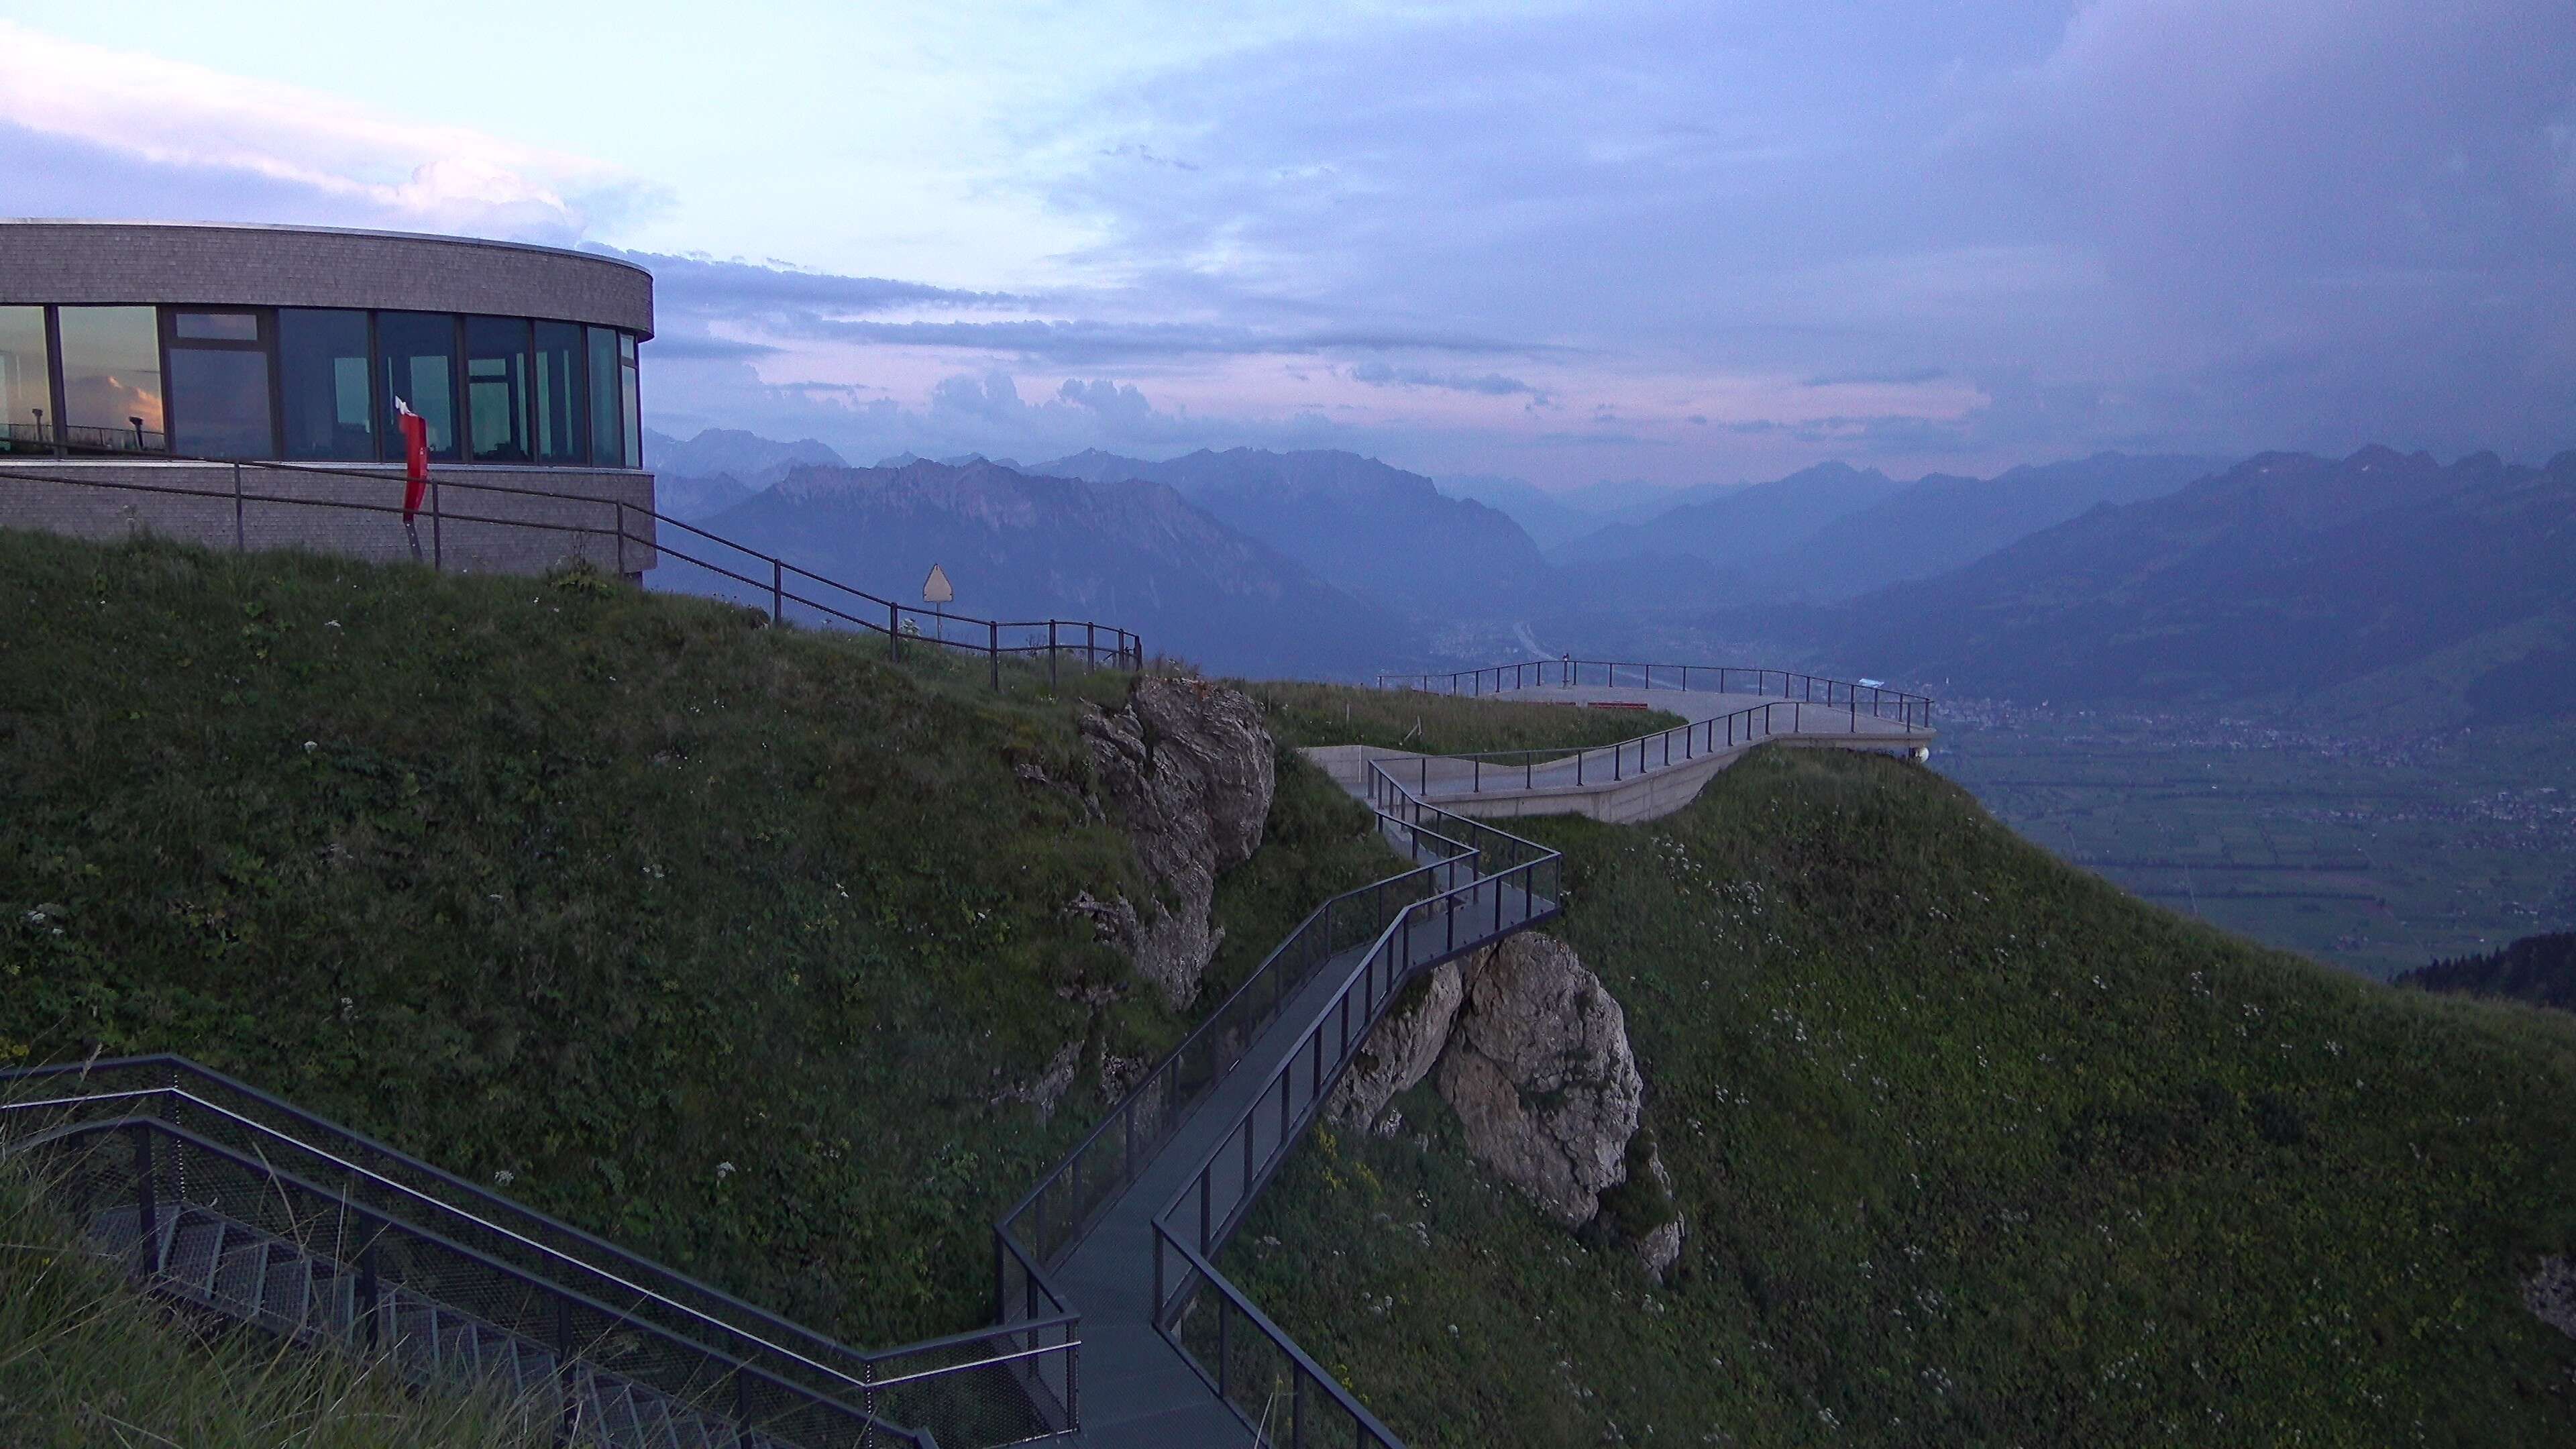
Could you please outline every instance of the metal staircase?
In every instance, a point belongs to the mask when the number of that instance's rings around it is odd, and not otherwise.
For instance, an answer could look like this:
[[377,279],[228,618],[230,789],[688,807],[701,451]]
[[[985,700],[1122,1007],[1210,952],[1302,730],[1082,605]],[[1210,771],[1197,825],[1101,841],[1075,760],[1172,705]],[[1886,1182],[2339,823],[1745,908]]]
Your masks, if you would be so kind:
[[[165,1056],[0,1073],[0,1152],[30,1157],[91,1240],[164,1300],[313,1347],[381,1357],[411,1383],[493,1391],[552,1421],[558,1442],[632,1449],[982,1449],[1060,1437],[1093,1446],[1401,1445],[1392,1434],[1218,1271],[1213,1261],[1314,1120],[1384,1012],[1417,973],[1552,918],[1562,907],[1558,853],[1426,802],[1396,778],[1372,767],[1369,793],[1380,831],[1411,868],[1324,903],[995,1228],[998,1327],[871,1354],[832,1341],[193,1063]],[[1081,1369],[1088,1336],[1100,1378],[1087,1423]]]

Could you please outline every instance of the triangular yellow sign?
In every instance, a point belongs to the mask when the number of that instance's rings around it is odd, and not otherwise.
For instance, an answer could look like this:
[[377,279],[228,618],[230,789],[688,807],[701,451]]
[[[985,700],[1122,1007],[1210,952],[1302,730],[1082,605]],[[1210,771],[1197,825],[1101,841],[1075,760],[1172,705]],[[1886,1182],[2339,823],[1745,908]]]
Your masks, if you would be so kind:
[[954,601],[953,588],[943,568],[935,563],[925,581],[923,596],[926,603],[935,604],[944,604]]

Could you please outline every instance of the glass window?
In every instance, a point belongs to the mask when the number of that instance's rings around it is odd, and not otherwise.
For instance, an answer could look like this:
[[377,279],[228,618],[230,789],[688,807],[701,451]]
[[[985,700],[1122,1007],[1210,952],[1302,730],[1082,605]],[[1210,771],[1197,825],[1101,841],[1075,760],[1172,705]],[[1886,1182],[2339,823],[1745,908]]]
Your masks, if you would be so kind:
[[240,458],[274,456],[269,360],[256,312],[173,312],[169,354],[172,451],[185,456]]
[[594,448],[592,461],[603,468],[627,466],[622,453],[624,432],[621,408],[621,368],[618,336],[612,329],[588,328],[590,433]]
[[300,460],[374,460],[377,456],[374,421],[376,410],[371,397],[367,313],[354,310],[280,309],[277,315],[278,358],[284,430],[284,456]]
[[258,318],[255,314],[240,312],[179,312],[174,315],[173,328],[175,337],[181,340],[230,341],[255,343],[259,341]]
[[530,323],[524,319],[469,317],[465,322],[467,409],[470,456],[476,462],[525,463],[531,460],[527,423],[531,353]]
[[631,334],[620,333],[622,422],[625,467],[636,468],[642,467],[639,375],[636,338]]
[[165,419],[156,308],[148,307],[66,306],[57,309],[65,414],[61,436],[67,447],[84,452],[166,452]]
[[52,451],[51,423],[55,411],[51,396],[50,354],[44,310],[41,306],[0,306],[0,452]]
[[404,456],[403,434],[396,420],[396,401],[406,403],[426,420],[429,454],[434,461],[459,460],[455,402],[456,324],[451,314],[384,311],[378,314],[378,343],[381,360],[384,456],[399,462]]
[[554,464],[575,464],[587,461],[587,405],[583,383],[583,346],[581,326],[572,323],[539,321],[534,324],[534,386],[532,430],[538,462]]

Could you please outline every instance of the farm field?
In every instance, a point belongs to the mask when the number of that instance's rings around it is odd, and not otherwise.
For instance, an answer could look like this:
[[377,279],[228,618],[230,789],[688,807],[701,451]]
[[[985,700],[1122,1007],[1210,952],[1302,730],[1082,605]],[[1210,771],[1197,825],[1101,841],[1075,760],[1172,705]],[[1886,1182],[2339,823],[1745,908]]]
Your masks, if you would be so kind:
[[1944,700],[1935,765],[2030,840],[2148,900],[2264,942],[2381,979],[2433,959],[2496,949],[2512,938],[2576,923],[2576,722],[2392,739],[2341,738],[2203,717],[2057,711],[1977,700]]

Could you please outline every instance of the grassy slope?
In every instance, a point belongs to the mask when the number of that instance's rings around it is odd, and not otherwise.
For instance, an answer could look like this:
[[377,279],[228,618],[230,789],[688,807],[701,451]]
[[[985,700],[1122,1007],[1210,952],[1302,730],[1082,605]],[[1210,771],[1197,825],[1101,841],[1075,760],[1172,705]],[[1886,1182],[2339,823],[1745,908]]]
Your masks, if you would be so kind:
[[380,1367],[370,1373],[344,1358],[288,1348],[271,1338],[246,1334],[202,1336],[126,1287],[112,1264],[81,1249],[74,1226],[50,1211],[32,1180],[10,1166],[0,1165],[0,1367],[0,1441],[13,1447],[184,1444],[194,1449],[269,1449],[285,1443],[304,1449],[538,1449],[553,1442],[551,1420],[530,1418],[535,1409],[477,1397],[416,1394]]
[[[1140,889],[1131,848],[1059,792],[1015,780],[1017,762],[1086,778],[1071,705],[1024,690],[996,700],[977,667],[892,667],[853,641],[752,627],[741,610],[564,582],[446,578],[306,557],[232,558],[158,545],[105,549],[0,532],[0,1064],[162,1050],[184,1053],[864,1345],[980,1323],[990,1294],[989,1225],[1097,1110],[1086,1082],[1051,1123],[1006,1095],[1071,1039],[1136,1056],[1159,1052],[1188,1026],[1144,991],[1091,1018],[1074,994],[1128,983],[1128,965],[1060,913],[1075,893]],[[1359,809],[1292,760],[1266,849],[1224,882],[1230,972],[1323,895],[1387,867]]]
[[1523,749],[1604,746],[1683,725],[1682,717],[1661,711],[1580,709],[1558,704],[1512,703],[1421,693],[1397,693],[1293,681],[1229,681],[1261,701],[1273,733],[1289,745],[1353,744],[1436,753],[1466,753]]
[[1692,1238],[1676,1285],[1652,1289],[1629,1261],[1584,1248],[1475,1170],[1434,1092],[1409,1094],[1404,1138],[1331,1140],[1296,1160],[1238,1244],[1233,1263],[1257,1299],[1415,1444],[2564,1444],[2576,1435],[2571,1343],[2524,1311],[2516,1282],[2537,1255],[2576,1248],[2576,1022],[2535,1011],[2402,993],[2245,943],[2144,905],[2026,845],[1937,778],[1890,760],[1775,750],[1718,777],[1695,807],[1648,828],[1522,822],[1570,852],[1569,937],[1623,1001]]

